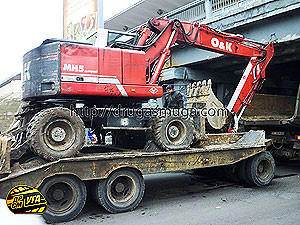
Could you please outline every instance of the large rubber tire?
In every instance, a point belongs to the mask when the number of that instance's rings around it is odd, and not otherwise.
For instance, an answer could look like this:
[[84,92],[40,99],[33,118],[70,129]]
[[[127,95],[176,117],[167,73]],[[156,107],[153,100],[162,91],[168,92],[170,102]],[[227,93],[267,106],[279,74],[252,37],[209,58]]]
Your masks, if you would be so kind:
[[96,181],[94,188],[94,192],[93,196],[98,203],[100,205],[109,212],[114,213],[118,213],[130,211],[134,210],[138,206],[142,199],[144,194],[145,188],[145,183],[142,175],[138,170],[127,168],[117,170],[111,174],[107,179]]
[[84,183],[78,178],[74,176],[68,175],[60,175],[46,179],[39,188],[39,189],[46,199],[48,207],[46,211],[43,215],[43,218],[47,221],[51,223],[64,222],[69,221],[75,218],[82,210],[85,204],[87,195],[86,187]]
[[249,185],[251,184],[251,182],[248,177],[247,172],[247,165],[249,160],[247,159],[246,159],[242,160],[243,161],[237,163],[236,170],[237,176],[239,180],[242,183],[240,184]]
[[62,158],[72,157],[76,155],[82,148],[84,144],[85,138],[85,128],[84,124],[82,120],[78,115],[66,108],[60,107],[53,108],[45,109],[35,115],[31,120],[27,128],[27,138],[32,151],[43,158],[47,160],[52,161]]
[[167,117],[160,117],[153,119],[152,126],[152,136],[155,143],[161,148],[168,151],[173,150],[180,150],[189,148],[193,141],[194,131],[194,125],[190,119],[183,119],[179,117],[173,116],[172,115]]
[[274,178],[275,170],[275,161],[273,157],[270,152],[266,151],[264,151],[250,158],[247,164],[247,176],[252,185],[259,186],[265,186],[269,184],[272,180]]

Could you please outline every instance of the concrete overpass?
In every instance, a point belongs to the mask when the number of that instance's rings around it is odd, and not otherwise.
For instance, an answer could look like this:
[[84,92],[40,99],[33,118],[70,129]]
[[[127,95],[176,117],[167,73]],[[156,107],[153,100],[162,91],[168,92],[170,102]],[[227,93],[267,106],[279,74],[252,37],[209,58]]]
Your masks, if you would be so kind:
[[[282,43],[294,41],[300,38],[300,26],[299,28],[300,17],[299,13],[300,7],[300,1],[290,0],[273,0],[269,1],[253,0],[244,0],[242,1],[238,1],[230,7],[226,8],[226,7],[209,14],[204,14],[200,15],[200,18],[187,18],[187,21],[194,22],[199,20],[203,23],[207,24],[212,27],[217,29],[234,33],[243,33],[247,38],[266,43],[271,40],[277,43]],[[189,48],[190,49],[178,50],[173,50],[173,56],[170,65],[175,66],[193,64],[220,57],[221,55],[197,49]],[[211,1],[195,1],[195,8],[200,6],[196,4],[198,2],[204,4],[207,2],[211,3]],[[181,17],[180,13],[171,16],[168,18],[179,18]],[[193,8],[188,9],[192,10]]]
[[[183,21],[204,23],[216,29],[233,33],[243,34],[246,38],[265,43],[271,40],[275,43],[275,55],[271,62],[266,74],[267,80],[262,91],[267,93],[276,94],[295,95],[300,81],[300,77],[298,69],[300,62],[300,0],[197,0],[193,1],[176,1],[183,5],[170,11],[165,10],[163,15],[158,16],[155,9],[163,8],[162,1],[156,1],[151,7],[152,17],[157,16],[161,18],[176,19]],[[171,58],[167,64],[160,81],[163,83],[170,83],[179,84],[178,88],[184,92],[186,84],[193,80],[201,80],[211,78],[214,84],[213,87],[221,101],[225,95],[233,90],[241,76],[243,70],[246,66],[247,60],[235,57],[222,55],[207,51],[189,47],[183,49],[174,48]],[[133,6],[122,12],[119,19],[126,18],[131,21],[134,21],[134,16],[131,12],[135,10],[135,14],[139,12],[138,7]],[[108,20],[106,26],[118,19],[118,15],[111,19],[113,20]],[[140,26],[133,23],[129,27],[133,30]],[[147,6],[152,0],[145,0],[140,2]],[[148,9],[143,8],[138,18],[143,17],[143,12]],[[144,21],[148,20],[149,14],[144,16]],[[123,26],[119,23],[120,28]]]
[[[176,18],[191,22],[199,21],[219,30],[242,34],[246,37],[264,43],[266,43],[271,40],[275,43],[275,55],[271,62],[266,74],[267,80],[262,91],[267,93],[278,94],[295,95],[300,81],[300,73],[298,69],[300,62],[300,0],[270,0],[266,1],[258,0],[201,0],[192,2],[188,7],[175,10],[164,17],[169,18]],[[214,84],[214,88],[221,101],[227,92],[231,92],[242,74],[242,70],[246,67],[246,60],[235,57],[223,55],[190,47],[184,49],[174,48],[171,58],[167,65],[168,69],[164,70],[161,82],[166,83],[185,84],[192,80],[200,80],[212,78]],[[184,92],[186,90],[183,85],[180,89]]]

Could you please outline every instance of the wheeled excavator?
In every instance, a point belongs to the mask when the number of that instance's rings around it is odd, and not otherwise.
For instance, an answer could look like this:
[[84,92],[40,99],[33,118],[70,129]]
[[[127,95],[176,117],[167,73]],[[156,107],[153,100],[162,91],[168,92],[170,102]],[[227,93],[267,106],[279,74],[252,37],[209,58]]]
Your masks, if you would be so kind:
[[[140,27],[135,34],[131,34],[122,41],[115,41],[109,42],[107,47],[98,47],[90,44],[73,41],[48,39],[39,46],[25,54],[23,58],[22,91],[22,99],[26,103],[18,114],[19,124],[1,137],[10,137],[1,142],[2,151],[1,158],[2,165],[0,173],[5,173],[9,167],[5,161],[18,162],[23,158],[36,155],[48,161],[52,161],[57,159],[76,156],[82,151],[87,135],[87,128],[99,143],[104,139],[106,132],[111,132],[113,137],[113,143],[120,146],[127,145],[132,148],[139,146],[144,147],[149,141],[159,149],[167,151],[185,149],[189,148],[197,138],[196,132],[201,133],[200,137],[205,138],[203,121],[196,127],[195,118],[184,119],[171,113],[164,116],[158,116],[154,118],[147,117],[140,119],[133,117],[113,115],[112,111],[116,108],[124,111],[128,108],[138,110],[141,104],[153,99],[162,98],[163,90],[158,81],[163,68],[171,54],[173,46],[190,46],[223,54],[249,58],[249,62],[227,107],[222,104],[215,96],[211,88],[211,81],[189,84],[187,108],[192,108],[204,103],[205,107],[224,108],[229,112],[230,120],[226,117],[218,118],[207,118],[206,122],[218,130],[225,126],[231,127],[233,131],[237,130],[238,122],[246,107],[250,104],[256,90],[260,89],[266,78],[265,71],[274,53],[273,43],[264,44],[249,40],[242,36],[216,30],[204,24],[182,22],[178,20],[156,19],[150,19],[147,24]],[[105,116],[92,116],[76,113],[77,108],[101,110],[105,112]]]

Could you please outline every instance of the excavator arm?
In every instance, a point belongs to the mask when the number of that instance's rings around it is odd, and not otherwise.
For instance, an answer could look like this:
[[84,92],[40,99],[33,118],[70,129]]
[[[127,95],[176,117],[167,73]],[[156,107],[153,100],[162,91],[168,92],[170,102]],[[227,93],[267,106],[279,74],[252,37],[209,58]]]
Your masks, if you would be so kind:
[[[150,19],[147,27],[141,27],[138,32],[140,36],[137,47],[145,47],[146,57],[150,65],[155,67],[148,82],[150,84],[156,83],[164,64],[171,53],[170,48],[176,44],[182,44],[219,53],[236,56],[246,57],[251,58],[233,95],[227,108],[234,116],[236,124],[241,117],[245,109],[251,102],[255,91],[261,88],[262,84],[265,80],[265,71],[267,66],[274,54],[273,42],[266,45],[253,41],[248,40],[241,35],[236,35],[215,30],[204,24],[181,22],[178,20]],[[152,39],[152,43],[147,43],[148,39]]]

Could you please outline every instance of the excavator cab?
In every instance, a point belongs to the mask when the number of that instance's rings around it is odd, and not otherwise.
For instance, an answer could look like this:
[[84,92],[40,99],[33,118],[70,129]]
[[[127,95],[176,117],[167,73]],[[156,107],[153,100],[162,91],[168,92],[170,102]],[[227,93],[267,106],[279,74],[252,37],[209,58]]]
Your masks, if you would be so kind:
[[127,44],[134,45],[137,37],[136,33],[131,33],[118,31],[105,29],[99,28],[97,31],[88,37],[86,39],[87,42],[91,43],[96,47],[101,47],[99,48],[108,47],[114,47],[115,43],[122,43]]

